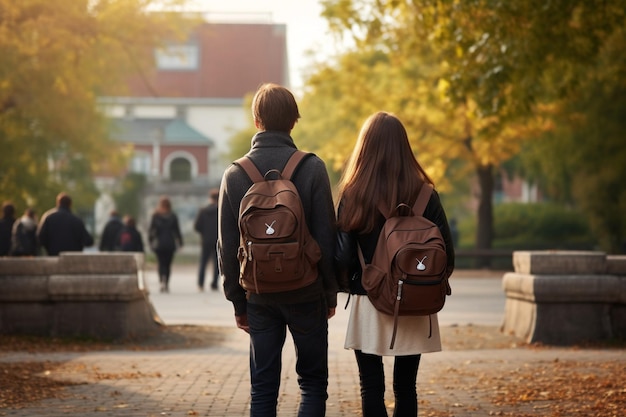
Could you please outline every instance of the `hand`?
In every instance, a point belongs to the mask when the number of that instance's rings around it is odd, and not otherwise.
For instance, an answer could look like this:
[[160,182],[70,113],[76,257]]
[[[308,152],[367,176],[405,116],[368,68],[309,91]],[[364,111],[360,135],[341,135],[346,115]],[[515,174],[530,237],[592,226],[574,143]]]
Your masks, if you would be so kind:
[[329,308],[328,310],[328,314],[327,319],[329,319],[333,317],[335,315],[336,309],[334,306],[333,308]]
[[249,333],[249,328],[247,314],[245,314],[238,316],[236,314],[235,318],[237,327],[243,330],[247,333]]

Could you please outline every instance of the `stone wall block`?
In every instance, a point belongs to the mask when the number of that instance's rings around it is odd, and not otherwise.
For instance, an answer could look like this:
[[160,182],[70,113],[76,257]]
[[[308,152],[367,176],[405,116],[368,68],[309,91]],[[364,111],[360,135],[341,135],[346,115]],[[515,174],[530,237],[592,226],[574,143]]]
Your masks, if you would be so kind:
[[626,255],[607,255],[607,274],[614,275],[623,276],[621,277],[626,277]]
[[35,276],[39,275],[44,276],[57,273],[58,261],[57,257],[8,257],[4,258],[0,258],[0,276],[19,276],[23,275],[30,276]]
[[621,281],[618,277],[607,275],[535,275],[533,278],[533,286],[534,298],[536,302],[571,303],[614,303],[619,302]]
[[143,254],[138,253],[116,252],[108,252],[104,253],[100,252],[95,253],[85,252],[65,252],[60,254],[59,259],[59,270],[63,274],[113,274],[134,273],[143,268]]
[[23,275],[18,276],[0,276],[0,301],[21,301],[26,302],[41,301],[45,301],[49,299],[48,294],[48,276],[42,275],[37,276]]
[[601,274],[605,274],[607,269],[606,263],[606,254],[603,252],[591,251],[515,251],[513,254],[513,264],[515,272],[525,274],[561,275],[584,274],[592,275]]
[[77,275],[56,275],[50,276],[48,287],[50,299],[55,301],[66,300],[131,300],[143,297],[143,293],[139,288],[137,275],[128,274],[108,275]]
[[0,303],[0,334],[24,334],[40,336],[49,336],[54,314],[55,305],[51,303],[31,302],[27,303],[21,302],[6,302],[4,301]]
[[54,311],[53,322],[51,328],[51,336],[78,337],[91,337],[102,340],[118,340],[144,337],[155,332],[160,327],[150,315],[149,310],[144,300],[139,299],[134,301],[124,302],[107,301],[91,302],[83,302],[69,301],[57,304]]
[[519,299],[521,300],[534,301],[534,275],[522,274],[514,272],[509,272],[504,274],[502,282],[502,286],[507,298]]
[[536,305],[537,314],[532,335],[527,341],[531,343],[538,342],[551,345],[568,345],[579,344],[591,341],[612,340],[612,332],[610,320],[610,308],[609,304],[593,303],[540,303]]
[[622,303],[621,304],[612,306],[611,314],[612,332],[612,338],[620,340],[626,340],[626,304]]

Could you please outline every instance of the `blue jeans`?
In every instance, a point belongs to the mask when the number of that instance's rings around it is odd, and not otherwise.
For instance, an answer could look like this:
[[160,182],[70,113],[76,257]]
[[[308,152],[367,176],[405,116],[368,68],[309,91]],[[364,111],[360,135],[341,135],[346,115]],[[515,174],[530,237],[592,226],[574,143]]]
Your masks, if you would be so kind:
[[280,382],[282,364],[281,359],[287,327],[291,333],[296,351],[296,369],[301,395],[298,417],[324,416],[327,396],[328,374],[328,329],[327,308],[325,300],[320,297],[320,301],[295,304],[272,305],[248,304],[247,310],[250,335],[251,417],[276,416],[276,411]]
[[[359,370],[363,417],[384,417],[388,416],[384,402],[385,382],[383,361],[381,356],[363,353],[359,350],[354,350]],[[394,357],[393,380],[393,388],[395,403],[393,417],[417,417],[418,412],[416,380],[421,354],[405,356],[398,356]]]

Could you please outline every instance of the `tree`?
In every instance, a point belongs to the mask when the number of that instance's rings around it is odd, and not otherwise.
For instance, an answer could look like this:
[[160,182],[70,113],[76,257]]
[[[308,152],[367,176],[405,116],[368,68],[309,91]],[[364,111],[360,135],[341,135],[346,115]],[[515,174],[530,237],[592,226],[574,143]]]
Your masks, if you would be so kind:
[[[477,248],[490,248],[493,232],[492,198],[495,172],[503,163],[520,151],[522,143],[553,125],[543,111],[555,101],[568,101],[578,90],[584,70],[592,68],[604,44],[624,22],[624,11],[619,1],[503,1],[489,0],[462,1],[446,0],[381,1],[365,0],[326,0],[324,14],[333,28],[351,33],[358,48],[376,48],[394,59],[395,64],[420,60],[418,67],[432,67],[432,80],[429,98],[434,98],[434,85],[442,93],[440,99],[429,101],[447,117],[430,119],[435,124],[423,124],[426,119],[418,118],[431,138],[437,138],[448,154],[446,159],[461,158],[469,162],[475,169],[480,190],[479,195]],[[408,97],[406,108],[417,109],[425,102],[423,97]],[[415,71],[399,75],[410,85],[415,78]],[[546,83],[555,87],[547,90]]]
[[[121,167],[120,152],[115,152],[116,146],[109,138],[107,120],[97,106],[97,96],[123,91],[125,76],[145,70],[151,62],[150,53],[157,45],[182,35],[183,20],[174,13],[147,13],[152,0],[24,0],[20,1],[0,0],[0,128],[3,151],[0,155],[0,187],[3,199],[12,199],[16,205],[30,205],[42,208],[49,206],[58,192],[64,190],[73,194],[76,205],[81,205],[80,191],[89,187],[93,172],[104,169],[114,171]],[[93,201],[84,201],[85,207],[93,207]],[[180,1],[159,2],[174,6]]]
[[[626,127],[626,59],[623,53],[626,43],[626,34],[623,27],[607,39],[593,67],[579,68],[579,84],[576,89],[576,94],[571,94],[569,100],[560,102],[552,111],[556,127],[539,141],[532,142],[522,156],[522,167],[529,176],[539,183],[549,196],[555,200],[578,206],[585,215],[603,250],[612,253],[625,252],[626,222],[622,216],[626,209],[626,163],[626,143],[623,138]],[[557,159],[552,155],[561,155]]]

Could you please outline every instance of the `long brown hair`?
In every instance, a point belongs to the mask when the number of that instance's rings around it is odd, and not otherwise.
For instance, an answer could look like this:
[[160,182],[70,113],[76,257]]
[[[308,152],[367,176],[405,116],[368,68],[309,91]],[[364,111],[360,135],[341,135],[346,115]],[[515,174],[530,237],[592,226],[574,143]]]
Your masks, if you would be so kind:
[[377,112],[369,117],[362,127],[355,147],[339,182],[339,196],[343,205],[338,221],[338,226],[343,230],[367,233],[373,230],[377,217],[379,201],[390,212],[400,203],[412,205],[417,197],[417,193],[424,182],[433,183],[416,159],[410,146],[407,133],[401,121],[393,115],[385,112]]

